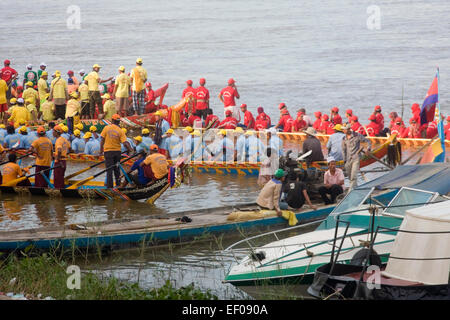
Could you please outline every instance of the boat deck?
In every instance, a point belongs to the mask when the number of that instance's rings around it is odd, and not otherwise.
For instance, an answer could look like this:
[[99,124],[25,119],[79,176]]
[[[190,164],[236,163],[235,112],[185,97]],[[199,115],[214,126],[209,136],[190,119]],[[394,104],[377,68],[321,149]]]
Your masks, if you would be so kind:
[[[422,283],[409,281],[405,280],[387,277],[381,271],[380,276],[380,284],[382,285],[395,286],[414,286],[423,285]],[[347,274],[346,276],[353,278],[356,280],[360,279],[361,272],[357,272],[355,273]],[[373,273],[369,273],[365,272],[363,277],[363,281],[365,282],[367,281],[369,277],[373,276]],[[384,269],[380,270],[384,272]]]

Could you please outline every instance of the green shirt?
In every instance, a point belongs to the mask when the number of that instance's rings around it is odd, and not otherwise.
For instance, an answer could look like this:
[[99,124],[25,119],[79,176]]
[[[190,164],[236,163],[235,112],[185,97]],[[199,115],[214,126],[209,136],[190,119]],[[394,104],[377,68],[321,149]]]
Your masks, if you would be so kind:
[[33,85],[37,85],[38,77],[38,76],[35,71],[26,71],[24,75],[24,85],[29,81],[33,82]]

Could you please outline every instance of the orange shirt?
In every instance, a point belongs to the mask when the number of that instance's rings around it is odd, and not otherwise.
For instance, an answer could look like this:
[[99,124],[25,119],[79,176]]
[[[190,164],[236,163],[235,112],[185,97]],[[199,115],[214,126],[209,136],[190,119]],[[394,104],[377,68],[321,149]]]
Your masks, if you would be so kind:
[[124,132],[121,128],[114,124],[112,124],[107,126],[102,130],[101,135],[104,139],[104,152],[111,151],[121,151],[121,144],[128,140],[127,139],[126,136]]
[[60,136],[61,137],[58,137],[55,143],[55,150],[54,155],[56,159],[57,156],[60,149],[61,151],[61,160],[62,160],[66,159],[68,152],[69,154],[70,143],[64,137]]
[[165,176],[168,172],[168,164],[167,160],[165,156],[159,153],[155,153],[146,157],[146,159],[142,162],[147,165],[151,165],[151,168],[155,177],[155,178],[159,179]]
[[14,180],[21,176],[23,174],[21,169],[19,165],[15,163],[11,162],[9,162],[3,166],[2,174],[3,178],[3,183],[6,183]]
[[50,166],[52,161],[52,152],[53,148],[52,143],[47,137],[40,137],[32,143],[32,147],[36,150],[37,153],[36,162],[35,164],[39,166]]

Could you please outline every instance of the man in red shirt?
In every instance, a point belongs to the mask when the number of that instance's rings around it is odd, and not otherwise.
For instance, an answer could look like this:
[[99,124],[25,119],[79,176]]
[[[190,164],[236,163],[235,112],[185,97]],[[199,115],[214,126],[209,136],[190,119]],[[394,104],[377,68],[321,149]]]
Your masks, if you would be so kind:
[[294,128],[294,121],[290,115],[288,110],[287,109],[283,109],[281,113],[282,115],[278,123],[275,127],[275,129],[279,129],[277,128],[281,127],[283,128],[283,132],[292,132],[292,131]]
[[376,115],[374,114],[372,114],[369,118],[370,123],[364,127],[367,132],[367,135],[372,137],[374,136],[378,136],[379,132],[379,126],[376,122]]
[[213,113],[212,109],[209,109],[208,107],[207,112],[206,110],[207,116],[205,122],[205,128],[209,128],[208,127],[212,128],[216,128],[219,126],[220,122],[219,118],[215,115]]
[[357,116],[352,116],[350,119],[351,129],[352,131],[365,135],[365,132],[363,126],[359,123],[358,118]]
[[257,110],[258,114],[256,118],[256,122],[255,125],[256,127],[256,123],[261,120],[261,121],[265,121],[263,122],[258,123],[261,125],[264,123],[267,123],[266,128],[269,128],[271,125],[271,118],[265,113],[263,108],[259,106]]
[[406,129],[401,118],[400,117],[396,117],[390,131],[391,135],[396,134],[397,134],[397,137],[402,137],[403,133]]
[[322,113],[320,111],[316,111],[315,113],[314,111],[314,114],[316,118],[315,122],[313,124],[313,128],[317,131],[321,130],[320,129],[321,124],[322,120],[321,121]]
[[420,126],[418,122],[420,118],[419,117],[415,117],[413,116],[410,120],[410,127],[406,128],[403,132],[401,138],[422,138],[421,132],[420,130]]
[[413,117],[420,117],[420,108],[419,104],[415,103],[411,106],[411,112],[412,110]]
[[438,135],[438,130],[436,121],[431,121],[433,122],[429,122],[426,127],[426,137],[427,139],[431,139]]
[[297,132],[301,132],[307,128],[308,126],[307,122],[303,119],[304,115],[303,112],[299,112],[298,111],[296,120],[294,122],[294,131]]
[[151,113],[156,111],[157,109],[157,107],[154,102],[156,101],[154,90],[152,90],[152,86],[150,82],[147,82],[146,85],[147,93],[145,97],[146,106],[145,107],[144,113]]
[[345,116],[347,119],[347,123],[350,123],[351,121],[352,116],[353,118],[353,113],[352,109],[347,109],[346,112]]
[[6,83],[8,87],[8,89],[6,93],[6,97],[8,101],[10,100],[11,96],[11,83],[17,78],[18,74],[16,70],[10,67],[10,60],[5,60],[4,63],[4,68],[1,69],[1,77]]
[[377,105],[374,109],[375,121],[376,123],[379,127],[379,134],[383,135],[383,136],[385,135],[384,128],[384,117],[382,114],[381,106]]
[[196,89],[192,87],[193,82],[191,81],[193,80],[188,80],[186,81],[187,87],[183,90],[182,95],[182,97],[183,99],[188,96],[193,96],[194,99],[189,101],[186,105],[185,107],[185,111],[188,116],[195,113],[195,108],[196,102],[195,104]]
[[202,114],[198,111],[200,110],[198,110],[188,118],[188,126],[190,126],[194,128],[202,128],[203,126],[203,122],[200,116]]
[[446,131],[450,129],[450,116],[448,116],[446,120],[447,122],[447,123],[444,127],[444,131]]
[[[339,110],[339,108],[337,107],[333,107],[331,110],[331,114],[330,118],[333,125],[333,127],[337,124],[342,124],[342,117],[338,114]],[[334,129],[333,132],[334,134]]]
[[240,108],[244,115],[244,126],[248,129],[254,129],[255,127],[255,120],[252,114],[248,109],[247,111],[247,106],[246,104],[242,104]]
[[237,126],[238,120],[233,117],[232,116],[232,111],[228,110],[225,112],[226,118],[219,124],[218,128],[223,129],[235,129]]
[[221,101],[224,105],[224,113],[228,110],[232,111],[234,117],[239,121],[240,121],[240,115],[239,111],[236,107],[235,98],[238,99],[240,98],[237,88],[235,84],[235,80],[231,78],[231,79],[228,80],[228,86],[222,89],[219,95],[220,102]]
[[209,109],[209,98],[210,100],[209,90],[204,87],[206,80],[202,77],[199,81],[199,87],[195,90],[196,104],[195,109],[200,112],[200,117],[204,119],[205,120],[207,116],[206,110]]

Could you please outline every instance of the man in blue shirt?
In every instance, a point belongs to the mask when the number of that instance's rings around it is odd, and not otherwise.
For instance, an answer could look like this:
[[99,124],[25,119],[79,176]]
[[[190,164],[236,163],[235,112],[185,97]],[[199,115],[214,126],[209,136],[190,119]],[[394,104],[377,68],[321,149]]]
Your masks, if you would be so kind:
[[164,149],[168,151],[168,155],[170,156],[170,159],[176,159],[180,156],[182,155],[183,148],[181,139],[177,136],[174,134],[174,130],[173,129],[168,129],[161,145],[161,149]]
[[94,155],[99,155],[100,153],[100,142],[92,137],[92,133],[90,132],[86,132],[83,138],[85,141],[85,147],[84,152],[85,154]]
[[143,142],[143,137],[139,136],[138,136],[134,137],[134,139],[136,148],[136,152],[138,153],[143,152],[148,153],[149,151],[149,147],[145,144]]
[[27,127],[23,126],[19,128],[20,138],[20,142],[18,148],[21,149],[29,149],[34,140],[36,140],[34,137],[34,136],[28,134],[27,129]]
[[48,139],[49,138],[53,145],[54,145],[56,141],[56,137],[54,137],[53,132],[53,128],[55,127],[55,123],[53,122],[49,122],[48,126],[49,128],[50,129],[46,131],[46,135]]
[[19,146],[21,135],[15,132],[15,130],[13,126],[8,126],[7,129],[7,133],[4,139],[3,147],[10,149],[13,148],[18,148]]
[[[143,187],[148,184],[151,180],[145,176],[143,167],[139,166],[145,159],[147,155],[147,153],[143,152],[141,152],[138,157],[136,161],[135,161],[130,169],[127,173],[130,178],[137,187]],[[128,183],[127,179],[124,179],[126,180],[122,183],[121,187],[125,187]],[[135,174],[130,174],[135,171],[135,170],[139,171]]]
[[343,160],[342,147],[342,141],[345,135],[342,131],[342,125],[340,124],[336,124],[333,129],[336,130],[334,134],[330,135],[329,139],[327,143],[328,156],[334,157],[335,161],[339,161]]
[[80,137],[81,133],[79,129],[75,129],[74,132],[74,139],[72,140],[71,147],[74,153],[84,153],[85,147],[85,141]]

